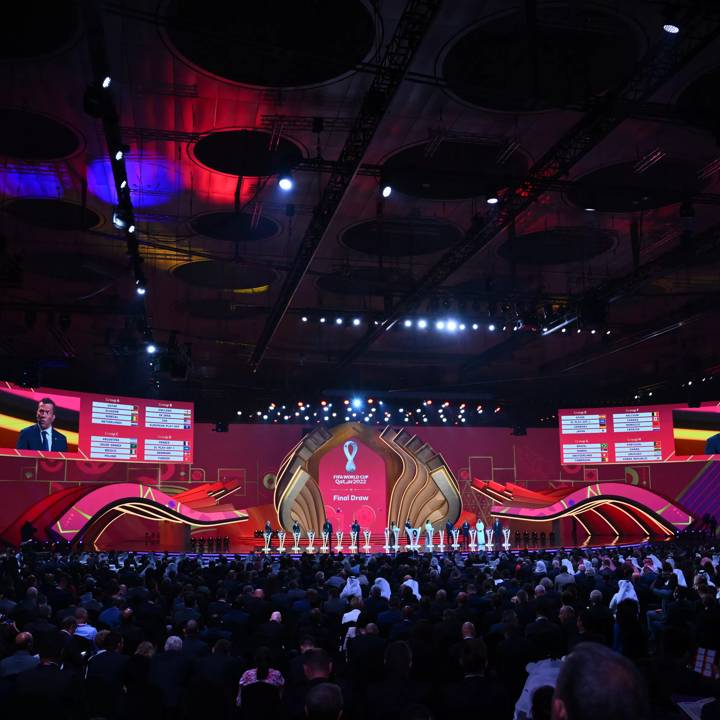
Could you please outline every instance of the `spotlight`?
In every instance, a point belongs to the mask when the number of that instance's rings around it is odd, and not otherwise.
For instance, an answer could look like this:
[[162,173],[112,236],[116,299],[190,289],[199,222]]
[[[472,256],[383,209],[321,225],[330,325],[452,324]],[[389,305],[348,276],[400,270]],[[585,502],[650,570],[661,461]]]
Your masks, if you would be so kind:
[[438,330],[444,330],[445,328],[445,322],[441,320],[435,323],[435,328]]
[[119,187],[120,187],[121,190],[124,190],[127,186],[127,182],[126,180],[122,180]]
[[128,224],[124,212],[117,208],[113,212],[112,219],[113,225],[118,229],[122,230],[126,228]]
[[490,332],[494,332],[496,329],[496,325],[492,323],[490,325],[489,323],[488,329]]
[[343,323],[343,318],[339,317],[338,316],[335,320],[335,324],[338,325],[342,325]]
[[472,325],[472,329],[474,330],[478,330],[479,329],[479,325],[477,323],[473,323]]
[[302,316],[301,321],[304,323],[308,322],[308,317],[306,316]]
[[417,327],[420,329],[426,329],[428,325],[427,321],[425,319],[421,319],[417,321]]
[[326,322],[326,318],[325,317],[321,317],[320,319],[320,323],[323,324]]
[[596,330],[595,329],[591,329],[591,331],[590,331],[592,335],[596,334]]
[[111,79],[108,75],[103,79],[102,83],[102,87],[105,89],[109,88],[111,84]]
[[122,150],[118,150],[115,154],[114,158],[115,156],[116,161],[121,161],[123,158],[123,152]]
[[138,285],[136,288],[136,293],[140,296],[144,296],[146,293],[146,288],[142,285]]
[[383,198],[389,198],[392,192],[392,187],[389,185],[383,185],[381,193]]
[[463,323],[462,323],[458,326],[460,331],[464,331],[466,329],[466,325]]
[[146,352],[149,354],[155,354],[157,351],[157,346],[152,343],[151,343],[146,346]]
[[458,325],[457,321],[450,319],[452,320],[447,320],[446,327],[449,332],[454,332],[458,329]]
[[354,318],[352,322],[353,326],[359,326],[361,322],[359,318]]
[[358,409],[362,406],[362,400],[359,398],[353,398],[352,403],[351,403],[353,408]]
[[493,205],[499,203],[499,198],[495,188],[489,188],[486,194],[486,203]]
[[663,30],[667,33],[673,35],[679,33],[680,29],[678,25],[674,21],[674,19],[670,13],[668,12],[666,16],[666,21],[663,25]]
[[611,330],[606,330],[605,334],[608,335],[610,335],[611,334]]
[[292,190],[294,186],[294,182],[291,174],[288,172],[280,175],[278,184],[281,190],[285,192]]
[[584,208],[586,212],[595,212],[596,210],[596,208],[592,207],[586,207]]
[[136,229],[135,225],[134,224],[130,224],[128,228],[128,232],[130,233],[134,233]]
[[412,320],[406,319],[403,324],[404,326],[404,327],[408,328],[412,327]]

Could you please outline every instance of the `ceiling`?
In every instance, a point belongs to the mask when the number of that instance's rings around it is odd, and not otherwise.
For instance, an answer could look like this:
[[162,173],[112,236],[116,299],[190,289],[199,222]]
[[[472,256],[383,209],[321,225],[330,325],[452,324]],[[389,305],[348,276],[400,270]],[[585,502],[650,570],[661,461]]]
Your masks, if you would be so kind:
[[[683,383],[720,365],[718,334],[720,198],[720,102],[716,91],[720,68],[720,14],[706,2],[515,2],[303,0],[257,4],[163,0],[156,5],[130,0],[101,3],[92,18],[74,2],[54,2],[42,13],[29,3],[9,11],[0,31],[0,368],[6,378],[52,386],[195,399],[201,419],[220,419],[254,403],[356,392],[374,392],[383,397],[467,397],[501,402],[527,423],[557,407],[629,399],[639,392],[681,400]],[[138,248],[112,223],[117,194],[109,142],[122,141]],[[117,114],[103,121],[87,113],[89,93],[101,79],[100,56],[112,84],[105,90]],[[538,171],[568,149],[571,137],[581,138],[584,148],[551,177]],[[424,4],[436,12],[401,38],[408,12]],[[148,294],[136,296],[131,248],[141,259]],[[352,165],[342,165],[362,119],[368,125]],[[382,73],[399,46],[407,63],[394,75]],[[278,187],[277,177],[292,169],[295,185],[287,194]],[[658,82],[646,84],[647,68],[660,57]],[[454,333],[434,327],[448,318],[459,323]],[[662,32],[673,13],[681,33]],[[152,358],[144,350],[151,339],[160,351]],[[690,22],[697,46],[685,46]],[[328,203],[336,178],[345,178]]]

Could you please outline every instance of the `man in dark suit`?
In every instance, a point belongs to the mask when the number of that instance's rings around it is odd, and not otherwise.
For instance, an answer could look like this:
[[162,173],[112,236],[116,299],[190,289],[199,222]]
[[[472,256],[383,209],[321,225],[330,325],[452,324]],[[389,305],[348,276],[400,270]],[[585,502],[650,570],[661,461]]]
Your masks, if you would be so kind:
[[111,630],[104,640],[102,650],[89,659],[86,671],[86,682],[87,702],[91,717],[118,718],[122,716],[124,709],[124,679],[129,660],[127,655],[122,654],[123,642],[122,636],[117,632]]
[[62,638],[58,635],[49,638],[45,645],[40,651],[40,663],[35,667],[20,673],[16,676],[10,704],[3,708],[5,717],[14,717],[52,718],[56,720],[72,720],[83,716],[84,699],[82,682],[79,676],[65,666],[61,668]]
[[67,452],[67,440],[65,436],[54,429],[53,424],[55,417],[55,404],[53,400],[46,397],[39,401],[36,413],[36,423],[20,431],[16,445],[17,449]]
[[8,677],[16,675],[37,665],[40,661],[32,654],[33,640],[33,636],[28,632],[21,632],[16,636],[14,645],[15,649],[14,653],[0,661],[0,678]]
[[708,438],[706,442],[705,450],[705,454],[709,455],[712,454],[720,454],[720,432]]

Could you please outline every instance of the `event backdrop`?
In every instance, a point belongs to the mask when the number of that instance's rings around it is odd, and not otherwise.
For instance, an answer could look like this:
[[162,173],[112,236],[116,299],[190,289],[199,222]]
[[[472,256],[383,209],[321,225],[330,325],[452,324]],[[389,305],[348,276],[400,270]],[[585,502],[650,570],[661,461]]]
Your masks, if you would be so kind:
[[[227,433],[214,432],[214,425],[198,424],[195,430],[195,462],[191,465],[176,465],[46,460],[0,457],[0,531],[15,520],[27,508],[55,491],[84,484],[139,483],[155,487],[170,495],[186,490],[196,483],[238,481],[238,489],[225,499],[237,509],[263,508],[262,512],[250,513],[250,523],[258,523],[272,506],[275,478],[279,465],[311,428],[296,426],[230,425]],[[513,436],[508,428],[415,427],[410,429],[442,454],[459,482],[465,511],[486,515],[491,503],[469,487],[472,479],[512,482],[536,489],[568,487],[578,483],[618,481],[646,487],[677,500],[691,512],[720,514],[720,494],[716,490],[720,475],[720,463],[694,462],[671,464],[583,465],[560,465],[557,429],[529,429],[526,436]],[[348,460],[340,449],[339,464]]]

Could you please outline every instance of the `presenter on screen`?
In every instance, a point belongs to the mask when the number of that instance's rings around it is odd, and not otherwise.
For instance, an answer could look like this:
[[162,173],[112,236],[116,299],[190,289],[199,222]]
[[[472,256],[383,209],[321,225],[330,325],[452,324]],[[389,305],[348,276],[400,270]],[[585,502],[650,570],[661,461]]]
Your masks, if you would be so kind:
[[720,432],[708,438],[706,442],[705,450],[704,454],[708,455],[715,454],[720,454]]
[[16,445],[16,449],[62,452],[67,451],[67,440],[65,436],[54,429],[53,424],[55,417],[55,404],[53,400],[46,397],[39,401],[36,413],[36,423],[20,431]]

